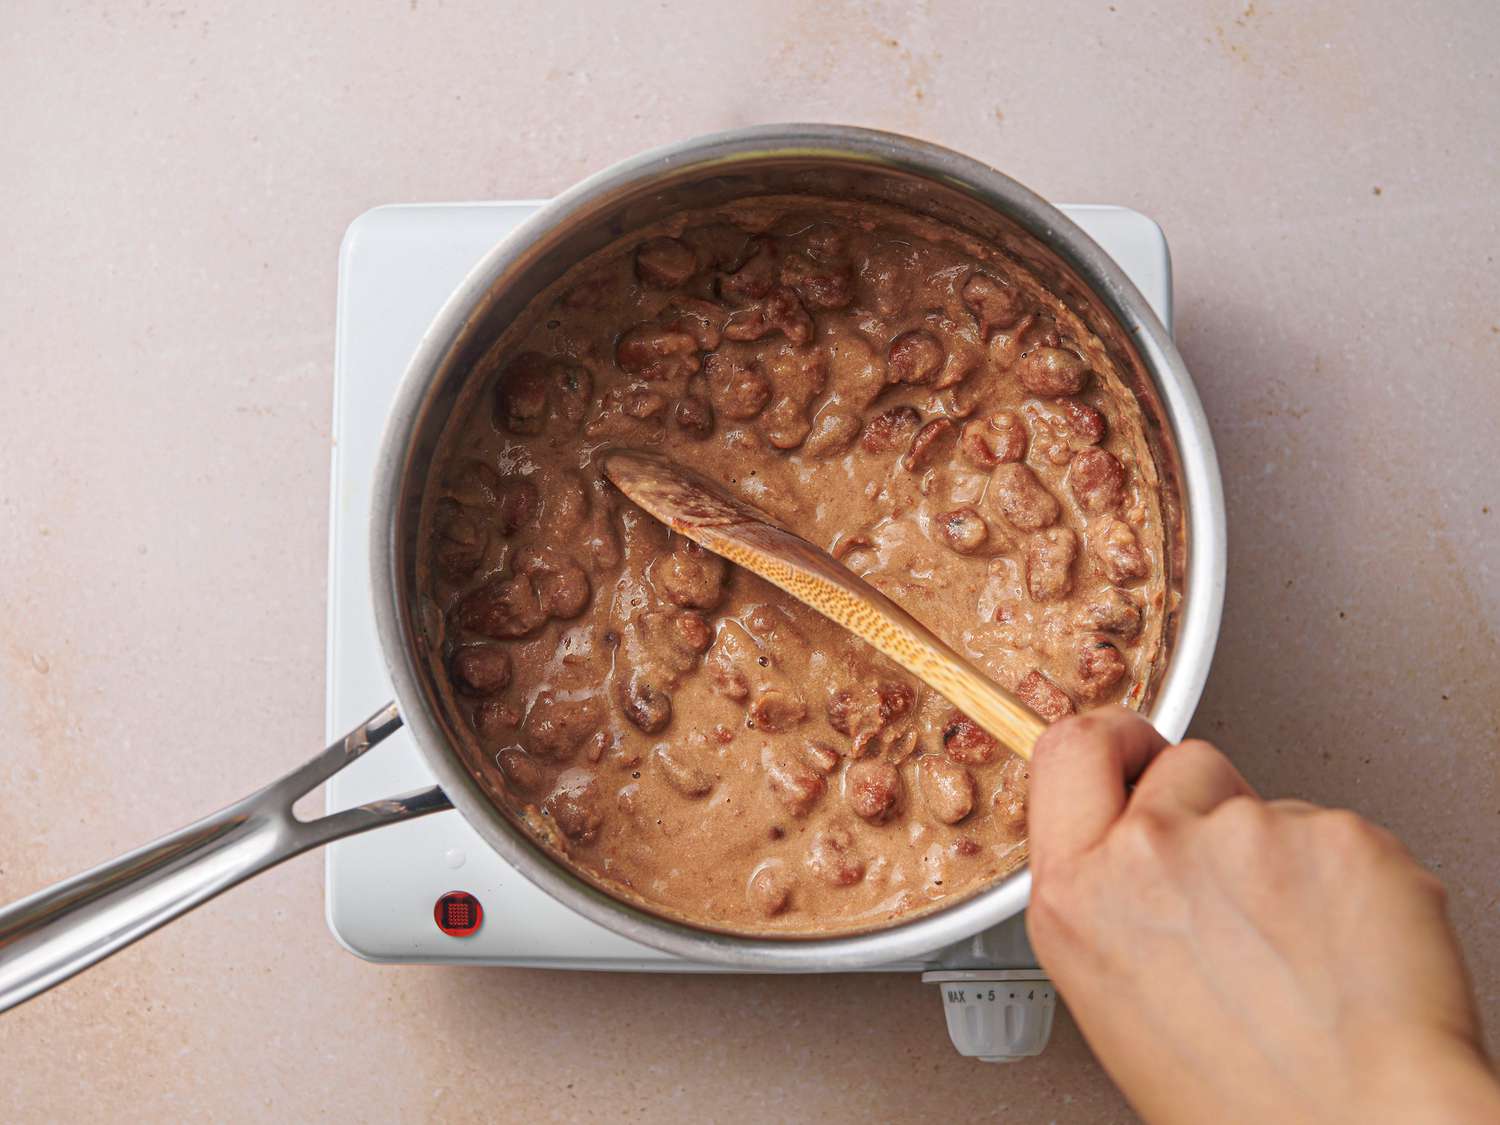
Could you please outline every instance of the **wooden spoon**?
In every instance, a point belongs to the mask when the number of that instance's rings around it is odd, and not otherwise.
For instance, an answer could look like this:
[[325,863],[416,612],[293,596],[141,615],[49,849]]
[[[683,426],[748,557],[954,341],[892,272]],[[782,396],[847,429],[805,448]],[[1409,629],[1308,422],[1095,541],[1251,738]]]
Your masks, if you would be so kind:
[[868,642],[946,698],[1010,750],[1026,759],[1047,725],[1016,698],[984,677],[977,669],[902,608],[822,550],[776,523],[770,516],[730,495],[710,480],[660,455],[633,451],[612,451],[603,456],[603,470],[621,492],[661,522],[711,551],[755,573]]

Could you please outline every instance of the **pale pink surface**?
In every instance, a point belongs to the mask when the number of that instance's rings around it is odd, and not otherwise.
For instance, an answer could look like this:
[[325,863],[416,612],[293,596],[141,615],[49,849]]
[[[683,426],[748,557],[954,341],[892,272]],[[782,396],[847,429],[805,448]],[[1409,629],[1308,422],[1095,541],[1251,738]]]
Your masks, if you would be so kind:
[[[1500,651],[1499,274],[1497,216],[1500,10],[1484,2],[1422,6],[1227,4],[947,4],[529,5],[333,4],[95,5],[82,12],[35,0],[0,14],[0,389],[0,717],[0,901],[18,897],[237,797],[311,753],[322,731],[327,482],[335,254],[348,220],[379,202],[539,197],[640,148],[727,126],[787,119],[847,121],[910,132],[989,160],[1053,199],[1125,203],[1160,220],[1175,252],[1179,336],[1220,442],[1232,535],[1224,640],[1195,730],[1220,741],[1262,790],[1352,806],[1390,826],[1447,879],[1491,1033],[1500,1031]],[[952,1054],[933,990],[910,977],[678,978],[371,967],[338,949],[322,925],[321,865],[309,857],[267,875],[0,1022],[0,1121],[232,1119],[972,1119],[1116,1121],[1129,1113],[1065,1018],[1041,1060],[989,1069]]]

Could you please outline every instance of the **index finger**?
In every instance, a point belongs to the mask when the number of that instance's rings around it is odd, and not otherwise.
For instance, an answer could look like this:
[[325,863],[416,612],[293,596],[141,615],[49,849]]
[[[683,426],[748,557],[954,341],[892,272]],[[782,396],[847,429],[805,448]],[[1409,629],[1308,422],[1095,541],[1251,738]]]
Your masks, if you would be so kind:
[[1168,743],[1144,718],[1121,707],[1109,707],[1066,719],[1052,726],[1037,743],[1032,760],[1028,816],[1031,853],[1035,864],[1079,854],[1100,840],[1126,807],[1128,785]]

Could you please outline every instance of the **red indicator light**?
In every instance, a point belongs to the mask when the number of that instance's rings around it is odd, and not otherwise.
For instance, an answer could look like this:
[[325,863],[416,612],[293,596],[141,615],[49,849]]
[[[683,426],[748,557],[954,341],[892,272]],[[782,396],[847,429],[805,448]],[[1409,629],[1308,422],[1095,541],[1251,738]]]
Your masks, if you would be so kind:
[[483,908],[478,899],[471,894],[461,891],[449,891],[437,900],[434,910],[434,920],[439,929],[449,936],[460,937],[471,936],[479,930],[483,921]]

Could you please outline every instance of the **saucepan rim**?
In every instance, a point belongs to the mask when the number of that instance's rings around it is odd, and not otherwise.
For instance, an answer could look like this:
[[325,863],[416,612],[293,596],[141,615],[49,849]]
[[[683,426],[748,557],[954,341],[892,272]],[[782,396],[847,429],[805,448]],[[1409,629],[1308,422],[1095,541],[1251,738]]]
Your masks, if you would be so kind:
[[873,931],[825,938],[746,937],[707,931],[646,912],[595,887],[565,868],[504,815],[478,785],[443,729],[418,671],[419,640],[403,583],[398,528],[409,475],[419,455],[414,442],[433,406],[431,392],[485,305],[530,250],[559,226],[643,185],[696,173],[711,177],[777,159],[827,160],[831,166],[864,165],[924,178],[960,192],[1013,221],[1055,254],[1082,280],[1128,335],[1158,395],[1175,454],[1187,548],[1172,648],[1148,714],[1168,739],[1181,738],[1201,694],[1215,648],[1222,612],[1227,543],[1221,480],[1208,423],[1190,376],[1164,325],[1117,264],[1062,212],[1011,178],[960,153],[900,135],[847,126],[787,124],[717,133],[646,152],[590,177],[551,201],[488,253],[469,274],[432,321],[406,371],[391,409],[377,464],[370,526],[373,605],[380,641],[402,714],[423,757],[452,803],[488,844],[529,881],[576,912],[625,937],[687,959],[741,969],[792,971],[841,971],[914,960],[969,937],[1021,911],[1029,900],[1031,873],[1024,867],[959,903]]

